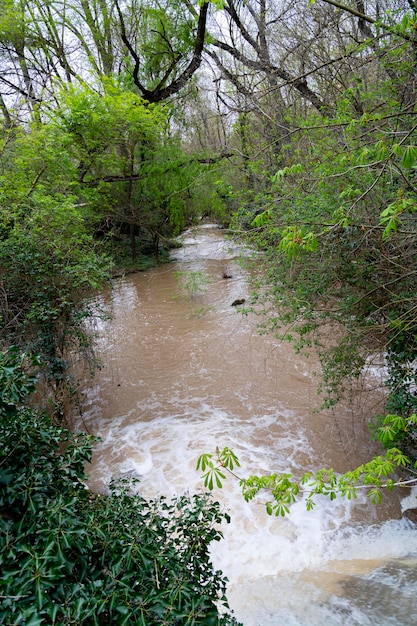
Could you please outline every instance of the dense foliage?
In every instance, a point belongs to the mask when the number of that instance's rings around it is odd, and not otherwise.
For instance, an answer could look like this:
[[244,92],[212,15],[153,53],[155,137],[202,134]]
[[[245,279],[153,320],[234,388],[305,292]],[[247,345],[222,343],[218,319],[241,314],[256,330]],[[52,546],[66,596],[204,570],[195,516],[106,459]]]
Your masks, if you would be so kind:
[[[313,105],[302,110],[289,106],[293,94],[282,103],[284,118],[278,154],[247,159],[245,176],[250,182],[239,194],[240,208],[234,215],[234,228],[246,230],[249,241],[262,250],[264,283],[257,296],[257,308],[265,314],[263,328],[293,342],[297,349],[315,347],[321,357],[324,406],[334,405],[350,387],[350,381],[359,377],[376,355],[387,370],[387,412],[409,418],[417,409],[416,326],[416,188],[415,179],[417,160],[415,113],[415,26],[417,17],[413,6],[389,3],[384,17],[374,17],[372,2],[360,12],[338,3],[345,11],[339,14],[329,6],[310,10],[320,36],[330,28],[335,34],[332,52],[316,73],[315,94],[321,101],[314,100],[312,90],[304,95]],[[245,147],[254,148],[247,140],[259,126],[259,115],[252,112],[243,118],[234,138],[242,143],[242,126]],[[402,445],[412,460],[417,458],[415,425],[410,423],[408,437],[403,438]],[[265,36],[262,41],[272,54],[276,40],[259,13],[258,26]],[[304,67],[310,66],[318,55],[321,41],[318,37],[305,51]],[[265,61],[263,67],[266,77],[272,69]],[[337,80],[325,79],[326,72],[333,72]],[[264,149],[271,151],[278,144],[270,142]],[[234,27],[239,28],[238,19],[233,18]],[[299,92],[303,87],[293,80]],[[262,60],[259,48],[259,68]]]
[[107,281],[109,264],[106,258],[95,253],[93,240],[83,229],[81,216],[69,201],[45,198],[23,219],[14,219],[14,225],[0,243],[0,276],[4,296],[1,301],[0,314],[2,325],[0,336],[3,344],[16,343],[23,345],[32,354],[42,355],[43,384],[46,388],[46,396],[51,397],[56,415],[62,415],[71,389],[71,378],[70,367],[84,356],[87,362],[93,367],[92,339],[87,330],[86,321],[97,316],[97,309],[88,298]]
[[107,312],[100,310],[94,297],[109,282],[114,266],[140,268],[160,261],[174,236],[211,206],[222,208],[214,186],[209,194],[199,194],[200,184],[206,184],[211,176],[210,166],[199,165],[198,160],[184,153],[177,139],[167,136],[167,111],[160,106],[149,106],[135,94],[124,91],[109,79],[104,84],[102,94],[87,86],[68,87],[60,92],[58,107],[26,128],[3,129],[0,133],[0,208],[2,219],[0,226],[0,342],[3,347],[18,343],[26,352],[42,356],[44,395],[51,412],[61,419],[66,417],[75,398],[78,378],[92,373],[98,364],[94,354],[94,320]]
[[148,502],[132,490],[129,484],[114,484],[107,495],[92,494],[85,486],[84,465],[91,457],[91,437],[74,434],[53,425],[45,414],[24,405],[26,394],[33,390],[36,381],[24,373],[25,358],[14,348],[0,355],[0,567],[2,574],[0,585],[0,621],[5,624],[22,624],[34,626],[39,624],[118,624],[215,625],[236,623],[227,613],[220,617],[218,606],[225,605],[225,578],[211,566],[208,551],[209,544],[220,539],[219,523],[226,517],[207,496],[180,497],[170,503],[163,499]]

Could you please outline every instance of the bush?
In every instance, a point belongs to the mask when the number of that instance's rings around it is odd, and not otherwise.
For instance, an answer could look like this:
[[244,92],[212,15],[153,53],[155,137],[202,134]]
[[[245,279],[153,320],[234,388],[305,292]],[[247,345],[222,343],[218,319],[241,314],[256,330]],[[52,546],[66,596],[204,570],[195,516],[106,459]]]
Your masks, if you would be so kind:
[[0,623],[32,626],[44,624],[127,624],[206,625],[237,624],[229,614],[219,615],[218,604],[228,607],[225,596],[225,580],[220,571],[214,571],[207,552],[210,542],[222,538],[218,527],[225,515],[220,513],[219,505],[210,501],[207,495],[183,496],[170,503],[163,499],[149,501],[131,492],[129,484],[114,484],[109,495],[94,494],[85,485],[84,465],[91,457],[91,436],[73,434],[52,424],[47,416],[37,410],[22,406],[25,394],[33,388],[33,380],[22,375],[23,358],[15,350],[0,356],[0,567],[2,574],[0,585]]

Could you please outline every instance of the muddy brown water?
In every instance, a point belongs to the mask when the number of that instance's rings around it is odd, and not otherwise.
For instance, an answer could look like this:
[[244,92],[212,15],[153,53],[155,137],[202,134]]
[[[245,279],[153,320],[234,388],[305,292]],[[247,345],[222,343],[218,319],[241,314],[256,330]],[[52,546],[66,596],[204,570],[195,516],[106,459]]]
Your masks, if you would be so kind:
[[[296,475],[328,465],[341,473],[365,461],[376,451],[369,439],[366,422],[381,397],[371,390],[379,385],[380,368],[371,366],[363,390],[356,389],[349,403],[332,411],[317,412],[317,360],[294,354],[291,345],[257,332],[258,318],[231,303],[251,297],[249,275],[237,261],[242,250],[213,225],[203,225],[184,234],[182,248],[173,253],[173,263],[117,280],[111,293],[103,294],[103,303],[112,309],[113,318],[99,327],[99,347],[103,364],[93,387],[84,391],[83,416],[77,425],[101,437],[88,471],[90,488],[103,492],[112,478],[132,475],[140,477],[140,491],[147,497],[202,491],[202,480],[194,468],[199,455],[228,445],[241,458],[241,475],[265,471],[290,472]],[[262,499],[245,504],[237,483],[229,479],[222,490],[214,493],[233,519],[224,529],[224,540],[212,548],[213,562],[229,577],[228,598],[237,618],[246,626],[382,625],[413,626],[417,623],[417,532],[410,522],[401,518],[401,510],[414,505],[415,492],[391,495],[381,507],[373,507],[362,494],[356,501],[318,499],[314,510],[307,513],[304,502],[296,503],[287,519],[267,517]],[[193,293],[181,287],[181,276],[188,276],[199,271],[209,282]]]

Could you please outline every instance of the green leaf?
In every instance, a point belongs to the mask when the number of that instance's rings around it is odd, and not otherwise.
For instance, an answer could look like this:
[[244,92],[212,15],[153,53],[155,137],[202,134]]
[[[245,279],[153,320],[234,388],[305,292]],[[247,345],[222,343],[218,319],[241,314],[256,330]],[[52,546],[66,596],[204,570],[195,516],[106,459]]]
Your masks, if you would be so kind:
[[235,467],[240,467],[240,463],[238,458],[230,448],[225,447],[222,451],[218,453],[219,459],[223,466],[232,471]]
[[381,442],[382,443],[386,444],[394,440],[397,435],[398,435],[398,431],[394,426],[390,424],[388,424],[381,426],[378,430],[378,437]]
[[205,471],[207,467],[213,468],[214,466],[212,461],[210,460],[214,457],[210,454],[203,454],[198,457],[196,469],[204,472]]
[[289,508],[285,504],[281,502],[277,502],[274,506],[273,508],[275,513],[275,516],[279,516],[284,517],[288,514],[289,514]]
[[265,226],[270,219],[271,219],[273,215],[271,207],[260,213],[253,219],[253,220],[251,224],[252,227],[257,228]]
[[32,613],[32,614],[28,620],[24,622],[25,626],[39,626],[44,622],[43,617],[37,614]]
[[300,163],[298,163],[291,166],[288,166],[280,170],[278,170],[272,178],[272,182],[277,182],[281,180],[286,176],[292,174],[296,174],[304,171],[304,165]]
[[403,150],[402,146],[398,144],[393,144],[391,148],[392,152],[398,157],[400,158],[402,156]]
[[411,145],[407,145],[409,146],[406,146],[403,152],[402,159],[402,165],[407,168],[411,168],[412,167],[416,164],[417,160],[417,146]]
[[306,507],[307,511],[310,511],[314,509],[315,503],[312,497],[308,497],[306,501]]
[[222,488],[222,478],[223,480],[227,477],[218,469],[215,469],[215,474],[216,484],[218,488]]
[[389,450],[388,450],[386,454],[387,459],[394,462],[394,463],[398,466],[406,467],[410,465],[410,460],[402,451],[397,448],[393,448]]
[[371,489],[370,489],[367,495],[370,499],[373,504],[380,504],[380,503],[382,499],[382,494],[381,490],[376,487],[375,487]]

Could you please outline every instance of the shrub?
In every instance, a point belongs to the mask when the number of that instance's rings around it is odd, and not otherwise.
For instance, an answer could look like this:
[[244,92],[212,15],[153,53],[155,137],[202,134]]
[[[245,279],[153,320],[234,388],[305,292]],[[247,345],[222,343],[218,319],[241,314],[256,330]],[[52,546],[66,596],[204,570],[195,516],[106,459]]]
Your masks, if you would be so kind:
[[219,523],[226,517],[207,495],[181,496],[172,502],[161,499],[148,501],[132,491],[129,483],[113,484],[108,495],[93,494],[85,485],[84,465],[91,457],[91,437],[84,434],[75,435],[52,424],[46,415],[24,405],[25,394],[32,390],[34,381],[21,373],[25,358],[13,350],[0,356],[0,567],[2,574],[0,585],[0,623],[31,626],[46,624],[69,624],[206,625],[237,624],[229,614],[219,615],[218,605],[228,606],[225,596],[225,579],[220,572],[213,569],[208,552],[210,542],[221,538]]

